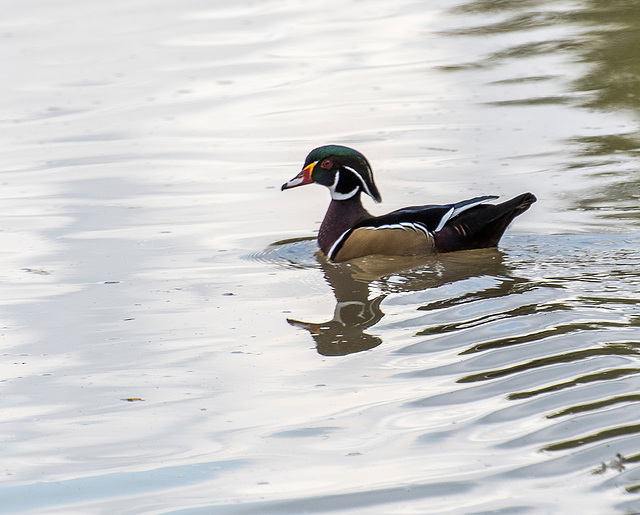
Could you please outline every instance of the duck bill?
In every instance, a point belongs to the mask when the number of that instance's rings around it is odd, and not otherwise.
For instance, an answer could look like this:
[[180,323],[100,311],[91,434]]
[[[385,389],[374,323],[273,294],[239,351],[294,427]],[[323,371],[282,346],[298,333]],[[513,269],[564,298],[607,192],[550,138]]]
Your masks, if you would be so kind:
[[312,173],[316,163],[312,163],[306,167],[297,175],[294,178],[282,185],[281,190],[291,189],[292,188],[312,183]]

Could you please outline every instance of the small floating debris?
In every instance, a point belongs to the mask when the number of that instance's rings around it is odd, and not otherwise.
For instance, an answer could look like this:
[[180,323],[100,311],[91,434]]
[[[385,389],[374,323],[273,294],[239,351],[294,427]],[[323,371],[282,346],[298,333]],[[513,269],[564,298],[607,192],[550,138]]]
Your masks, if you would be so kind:
[[609,463],[602,462],[600,467],[594,470],[592,474],[602,474],[608,470],[613,469],[621,473],[625,468],[624,463],[626,460],[620,453],[616,453],[616,458],[612,459]]
[[39,275],[50,275],[50,272],[47,271],[43,269],[25,268],[21,269],[29,273],[33,273]]
[[122,401],[133,402],[140,401],[144,401],[144,399],[137,397],[131,397],[127,398],[119,399]]

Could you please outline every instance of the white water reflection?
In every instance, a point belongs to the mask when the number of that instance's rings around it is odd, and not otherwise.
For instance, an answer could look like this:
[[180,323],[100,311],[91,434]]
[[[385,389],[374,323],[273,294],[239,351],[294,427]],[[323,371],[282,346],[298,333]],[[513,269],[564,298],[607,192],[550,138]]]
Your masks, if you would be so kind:
[[[636,18],[622,8],[528,1],[511,8],[500,3],[346,2],[173,3],[142,0],[87,5],[73,1],[4,5],[0,31],[6,75],[2,85],[0,252],[3,359],[0,368],[3,456],[0,513],[141,512],[237,513],[362,512],[633,512],[638,510],[637,434],[638,264],[636,149],[637,109],[632,95],[613,95],[605,76],[621,76],[636,54],[623,37]],[[370,157],[385,203],[375,213],[408,205],[531,190],[541,200],[512,226],[500,250],[444,256],[407,263],[328,266],[316,257],[312,237],[329,199],[320,187],[284,197],[278,186],[299,169],[309,149],[330,141],[353,145]],[[620,47],[631,61],[605,58]],[[613,89],[633,92],[623,79]]]

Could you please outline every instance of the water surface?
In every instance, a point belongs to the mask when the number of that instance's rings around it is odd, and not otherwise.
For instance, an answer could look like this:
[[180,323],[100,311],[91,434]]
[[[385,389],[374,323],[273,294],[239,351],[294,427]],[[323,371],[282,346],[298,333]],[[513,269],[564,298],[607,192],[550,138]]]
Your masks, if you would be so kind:
[[[90,5],[72,1],[4,4],[0,30],[6,75],[2,85],[0,253],[2,321],[0,513],[639,513],[639,436],[640,250],[638,164],[638,12],[633,4],[597,2],[356,2],[152,2],[141,0]],[[316,253],[314,237],[329,200],[320,186],[280,193],[279,186],[298,172],[309,149],[330,142],[355,146],[371,160],[385,204],[368,207],[377,214],[408,205],[455,201],[487,193],[507,197],[531,190],[540,200],[512,225],[499,248],[419,258],[370,258],[333,266]]]

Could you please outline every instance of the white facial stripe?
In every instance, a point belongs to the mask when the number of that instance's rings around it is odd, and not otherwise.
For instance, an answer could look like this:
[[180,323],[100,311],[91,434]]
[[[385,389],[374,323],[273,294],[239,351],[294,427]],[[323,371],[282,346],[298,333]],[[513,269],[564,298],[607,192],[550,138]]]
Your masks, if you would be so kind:
[[[329,187],[331,194],[332,199],[337,200],[346,200],[354,196],[358,191],[359,187],[354,188],[352,191],[345,193],[340,193],[335,190],[337,186],[340,178],[340,171],[338,170],[335,175],[335,179],[333,184]],[[366,183],[362,177],[357,171],[352,168],[347,166],[343,166],[343,168],[351,172],[357,178],[366,194],[373,197]]]
[[358,172],[352,168],[347,166],[342,166],[346,169],[352,172],[358,179],[361,183],[363,188],[368,195],[373,197],[366,183],[362,177]]
[[335,174],[335,178],[333,183],[330,187],[331,192],[335,192],[335,188],[336,188],[339,181],[340,176],[339,169]]
[[346,200],[354,196],[358,192],[359,188],[357,187],[353,190],[349,192],[345,193],[340,193],[335,190],[338,184],[340,176],[340,172],[338,170],[335,175],[335,179],[333,184],[329,188],[331,194],[331,198],[335,200]]

